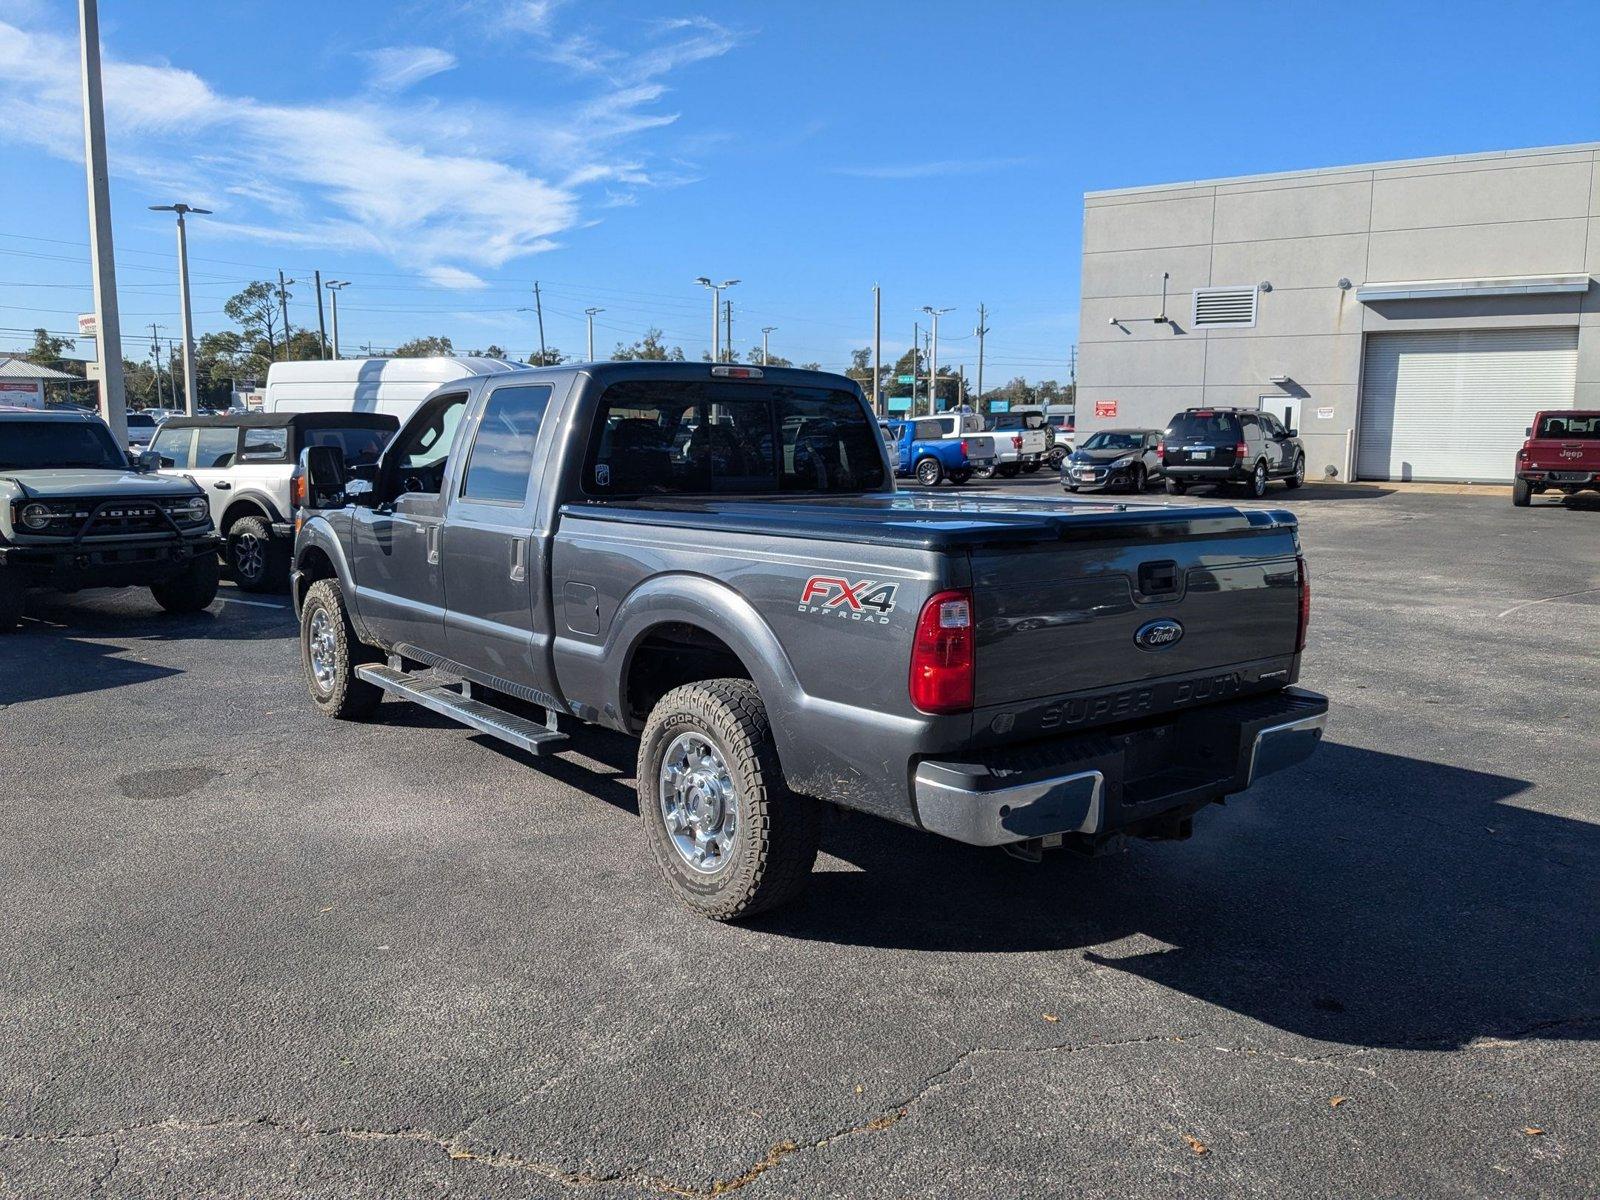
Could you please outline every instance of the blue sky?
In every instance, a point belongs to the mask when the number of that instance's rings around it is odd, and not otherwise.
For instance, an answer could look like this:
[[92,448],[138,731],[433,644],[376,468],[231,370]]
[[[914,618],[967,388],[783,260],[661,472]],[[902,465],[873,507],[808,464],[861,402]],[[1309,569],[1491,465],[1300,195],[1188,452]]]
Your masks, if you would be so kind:
[[[974,364],[976,304],[990,306],[988,384],[1015,375],[1062,379],[1076,330],[1082,192],[1124,185],[1600,139],[1600,4],[1122,3],[609,3],[604,0],[385,0],[102,1],[119,282],[129,358],[140,354],[134,332],[152,321],[178,331],[171,220],[145,206],[179,200],[217,210],[190,232],[197,332],[224,326],[221,302],[245,283],[276,271],[353,280],[340,309],[344,347],[446,333],[461,351],[494,342],[521,356],[535,347],[531,284],[543,280],[550,344],[581,353],[584,307],[598,305],[597,348],[635,339],[654,323],[693,357],[709,345],[709,300],[695,276],[735,277],[735,345],[748,348],[770,324],[774,351],[837,368],[870,339],[872,283],[883,285],[885,357],[905,349],[922,304],[956,308],[941,326],[941,361]],[[35,324],[64,331],[90,303],[76,62],[76,6],[66,0],[3,0],[0,20],[0,349],[20,347]],[[315,324],[312,288],[293,286],[292,321]]]

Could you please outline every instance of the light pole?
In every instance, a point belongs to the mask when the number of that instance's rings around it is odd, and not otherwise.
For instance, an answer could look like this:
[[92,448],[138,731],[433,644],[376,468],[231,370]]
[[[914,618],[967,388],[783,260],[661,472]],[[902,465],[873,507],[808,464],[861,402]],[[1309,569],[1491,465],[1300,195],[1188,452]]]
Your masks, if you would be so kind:
[[337,302],[340,291],[349,285],[350,281],[334,280],[329,280],[324,283],[324,287],[330,292],[333,359],[341,359]]
[[89,229],[93,274],[93,292],[99,360],[100,411],[119,447],[127,447],[126,400],[123,378],[119,312],[115,276],[105,135],[97,0],[79,0],[81,84],[82,88]]
[[771,332],[776,331],[778,327],[772,326],[762,327],[762,366],[768,365],[768,339]]
[[951,307],[936,309],[931,306],[923,306],[922,311],[930,315],[932,323],[929,378],[930,382],[929,397],[929,412],[931,416],[937,410],[937,352],[938,322],[941,315],[954,311]]
[[197,407],[192,322],[187,257],[186,227],[185,214],[210,215],[212,210],[196,208],[183,203],[149,206],[150,210],[176,213],[181,321],[182,352],[185,386],[184,410],[187,416],[195,416]]
[[587,361],[591,362],[595,361],[594,354],[594,315],[606,311],[601,307],[590,307],[585,309],[585,314],[587,318]]
[[284,339],[284,356],[287,361],[291,354],[289,322],[287,314],[287,301],[289,294],[286,287],[299,281],[292,279],[286,279],[282,270],[278,270],[279,284],[277,292],[280,309]]
[[720,322],[721,312],[721,290],[737,285],[740,279],[728,279],[719,284],[713,283],[709,277],[701,276],[694,281],[711,291],[713,295],[712,316],[712,362],[722,362]]

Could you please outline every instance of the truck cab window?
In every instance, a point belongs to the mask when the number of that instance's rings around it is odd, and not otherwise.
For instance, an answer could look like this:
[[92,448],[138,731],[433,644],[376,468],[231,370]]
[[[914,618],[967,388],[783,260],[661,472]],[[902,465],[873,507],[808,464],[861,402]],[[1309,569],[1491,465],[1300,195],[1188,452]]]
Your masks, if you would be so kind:
[[151,444],[151,449],[158,455],[161,469],[189,470],[194,465],[192,451],[195,430],[189,428],[176,429],[164,429],[157,433]]
[[197,469],[220,469],[232,465],[239,441],[239,430],[235,427],[226,426],[199,429],[193,467]]
[[475,434],[461,491],[462,498],[493,503],[521,504],[527,495],[534,454],[535,443],[552,390],[549,385],[533,386],[506,386],[498,388],[490,395]]
[[393,477],[397,492],[438,494],[442,488],[452,441],[466,406],[467,396],[463,393],[440,398],[421,410],[397,436],[393,460]]

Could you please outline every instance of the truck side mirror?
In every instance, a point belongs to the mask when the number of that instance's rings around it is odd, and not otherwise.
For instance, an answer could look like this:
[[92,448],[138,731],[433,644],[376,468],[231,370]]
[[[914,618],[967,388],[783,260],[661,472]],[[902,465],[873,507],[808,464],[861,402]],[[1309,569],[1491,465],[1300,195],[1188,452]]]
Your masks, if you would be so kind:
[[1299,432],[1297,428],[1292,428],[1292,427],[1287,430],[1287,437],[1294,438],[1299,436]]
[[301,468],[305,484],[306,507],[323,508],[335,507],[345,503],[348,479],[342,452],[337,446],[321,445],[306,448],[301,454]]
[[1525,437],[1531,437],[1533,432],[1532,426],[1527,426],[1529,427],[1525,427]]
[[159,453],[153,450],[145,450],[133,456],[133,463],[135,470],[141,473],[153,473],[159,471],[161,464],[161,458]]

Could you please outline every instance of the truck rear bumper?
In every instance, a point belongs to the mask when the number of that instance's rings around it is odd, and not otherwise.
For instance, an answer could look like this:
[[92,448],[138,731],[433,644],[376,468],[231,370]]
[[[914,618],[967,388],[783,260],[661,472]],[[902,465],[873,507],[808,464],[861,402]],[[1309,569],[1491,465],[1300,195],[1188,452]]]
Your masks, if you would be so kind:
[[1131,829],[1178,808],[1193,809],[1249,787],[1257,779],[1307,759],[1321,741],[1327,718],[1327,698],[1296,687],[1213,706],[1115,734],[1088,734],[986,753],[969,762],[923,761],[914,768],[913,787],[919,820],[927,830],[973,845],[993,846],[1055,835],[1101,835]]

